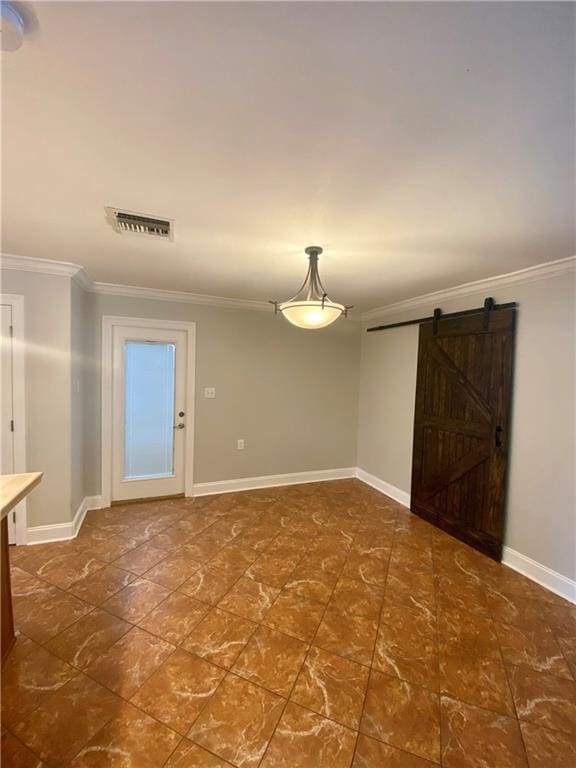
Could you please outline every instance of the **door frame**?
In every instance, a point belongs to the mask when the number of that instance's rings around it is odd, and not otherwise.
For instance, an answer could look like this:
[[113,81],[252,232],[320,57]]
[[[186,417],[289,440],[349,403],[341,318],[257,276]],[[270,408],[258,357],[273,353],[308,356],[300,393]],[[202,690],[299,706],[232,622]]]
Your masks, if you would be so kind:
[[164,320],[158,320],[150,318],[115,316],[104,315],[102,319],[101,368],[101,494],[103,507],[110,507],[112,496],[113,384],[113,334],[115,326],[131,326],[141,328],[153,328],[161,330],[177,330],[187,333],[186,404],[187,421],[185,440],[184,484],[186,497],[193,496],[194,437],[195,425],[195,338],[196,324],[192,322]]
[[[10,305],[12,309],[12,360],[13,394],[12,398],[15,428],[13,433],[14,437],[14,473],[23,473],[27,472],[26,455],[26,420],[25,335],[25,296],[18,294],[0,293],[0,303]],[[20,545],[27,543],[27,513],[26,500],[22,500],[15,508],[15,544]]]

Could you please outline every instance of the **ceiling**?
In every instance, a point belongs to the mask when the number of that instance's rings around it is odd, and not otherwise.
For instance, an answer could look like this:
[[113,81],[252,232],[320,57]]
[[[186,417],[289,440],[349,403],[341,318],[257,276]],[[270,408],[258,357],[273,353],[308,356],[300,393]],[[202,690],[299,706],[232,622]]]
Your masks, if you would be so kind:
[[[363,310],[574,254],[574,6],[570,3],[332,3],[41,2],[26,7],[37,19],[21,50],[3,57],[3,253],[75,262],[84,266],[94,280],[257,300],[289,298],[299,286],[306,268],[304,247],[312,243],[325,247],[319,270],[331,297]],[[175,243],[115,233],[105,218],[105,205],[176,219]]]

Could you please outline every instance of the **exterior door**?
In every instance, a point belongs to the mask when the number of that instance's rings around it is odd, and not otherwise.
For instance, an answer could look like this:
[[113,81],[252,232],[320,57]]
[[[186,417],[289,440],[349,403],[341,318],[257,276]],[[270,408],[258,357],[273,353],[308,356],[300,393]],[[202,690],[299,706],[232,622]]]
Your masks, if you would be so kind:
[[[12,307],[8,304],[1,304],[1,357],[0,361],[1,373],[1,410],[2,414],[1,423],[1,474],[14,474],[14,419],[13,396],[13,355],[12,332]],[[15,519],[16,511],[14,510],[8,515],[8,531],[9,543],[14,543],[16,539]]]
[[414,435],[411,504],[412,511],[463,541],[497,560],[501,560],[505,513],[505,502],[515,322],[515,309],[495,309],[488,313],[424,323],[420,327]]
[[112,501],[179,495],[185,492],[187,402],[187,331],[144,327],[114,325],[112,343]]

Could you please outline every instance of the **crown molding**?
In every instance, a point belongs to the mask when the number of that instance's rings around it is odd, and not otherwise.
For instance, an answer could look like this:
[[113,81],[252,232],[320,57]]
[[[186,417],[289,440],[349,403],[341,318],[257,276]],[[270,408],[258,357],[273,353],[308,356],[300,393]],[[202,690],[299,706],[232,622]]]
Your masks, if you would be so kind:
[[267,302],[238,299],[179,291],[132,286],[102,282],[93,282],[90,291],[97,294],[120,296],[190,304],[223,308],[255,310],[271,312],[271,305]]
[[[96,294],[121,296],[232,309],[240,309],[270,312],[270,304],[266,302],[199,294],[189,292],[160,289],[92,281],[88,273],[82,266],[75,263],[9,254],[2,254],[0,258],[0,266],[5,269],[63,276],[72,279],[85,290]],[[387,305],[354,315],[353,320],[371,321],[408,311],[421,309],[436,304],[453,299],[508,286],[542,280],[576,271],[576,255],[508,273],[430,293]]]
[[80,271],[84,271],[82,266],[73,263],[32,257],[26,257],[9,254],[1,254],[0,264],[3,269],[31,272],[64,276],[72,278]]
[[370,310],[359,315],[362,321],[372,321],[404,312],[418,309],[429,308],[431,304],[439,305],[441,302],[499,288],[525,283],[529,283],[570,273],[576,271],[576,256],[569,257],[544,263],[513,272],[459,285],[451,288],[426,294]]
[[0,265],[4,269],[62,276],[70,278],[79,284],[84,290],[101,295],[112,295],[198,305],[222,308],[255,310],[271,312],[271,306],[268,302],[239,299],[186,292],[92,281],[87,271],[82,266],[75,263],[9,254],[1,254]]

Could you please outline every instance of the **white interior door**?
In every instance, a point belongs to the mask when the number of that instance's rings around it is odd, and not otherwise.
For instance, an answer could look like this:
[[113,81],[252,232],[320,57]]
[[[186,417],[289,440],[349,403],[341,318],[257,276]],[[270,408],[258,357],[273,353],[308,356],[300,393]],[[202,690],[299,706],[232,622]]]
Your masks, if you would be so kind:
[[187,331],[114,325],[112,343],[112,501],[176,495],[185,492],[187,401]]
[[[1,412],[2,416],[1,423],[1,474],[14,474],[14,414],[13,391],[13,354],[12,331],[12,306],[7,304],[1,304],[1,351],[0,355],[1,379]],[[15,511],[8,516],[8,526],[9,542],[13,544],[16,540]]]

